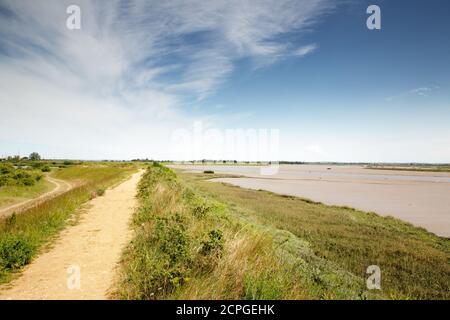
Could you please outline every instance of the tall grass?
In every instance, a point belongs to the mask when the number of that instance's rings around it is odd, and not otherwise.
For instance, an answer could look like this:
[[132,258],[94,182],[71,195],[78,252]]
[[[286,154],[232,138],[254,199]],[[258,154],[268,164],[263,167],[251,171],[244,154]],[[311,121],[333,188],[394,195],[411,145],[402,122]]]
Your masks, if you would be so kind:
[[19,202],[37,197],[54,188],[54,185],[45,179],[42,179],[31,186],[4,186],[0,187],[0,208],[8,206]]
[[114,179],[117,175],[118,172],[129,170],[134,168],[135,166],[129,163],[85,163],[80,165],[71,166],[67,168],[56,171],[53,175],[56,178],[73,182],[81,182],[83,183],[93,181],[101,182],[102,181],[110,181],[110,179]]
[[423,229],[391,217],[384,217],[346,207],[329,206],[301,198],[280,195],[264,191],[250,190],[219,183],[206,181],[211,175],[180,174],[183,179],[216,200],[228,204],[238,215],[242,214],[253,223],[289,233],[294,240],[302,242],[315,256],[353,275],[362,281],[367,277],[366,270],[369,265],[379,265],[382,273],[382,290],[380,294],[387,298],[400,299],[450,299],[450,239],[439,237]]
[[66,226],[72,216],[75,218],[77,209],[85,202],[91,198],[93,193],[100,188],[110,185],[119,181],[128,175],[134,170],[134,166],[112,166],[104,169],[103,172],[95,172],[98,168],[93,171],[91,167],[83,168],[78,168],[74,167],[67,170],[74,179],[77,175],[83,179],[84,183],[76,187],[65,193],[58,195],[19,214],[14,214],[6,218],[0,220],[0,283],[9,281],[13,273],[19,270],[25,265],[29,263],[38,253],[40,248],[51,240],[53,236]]
[[51,188],[51,184],[43,178],[43,174],[41,169],[30,166],[26,168],[15,167],[12,163],[6,162],[0,162],[0,207],[6,206],[12,204],[38,196]]
[[113,297],[125,299],[305,299],[338,298],[358,299],[371,296],[365,290],[363,280],[315,255],[305,242],[298,239],[291,233],[256,223],[247,217],[245,213],[236,210],[223,202],[213,199],[209,194],[183,182],[170,169],[154,164],[148,168],[140,183],[138,196],[140,205],[134,216],[134,238],[123,254],[122,267]]

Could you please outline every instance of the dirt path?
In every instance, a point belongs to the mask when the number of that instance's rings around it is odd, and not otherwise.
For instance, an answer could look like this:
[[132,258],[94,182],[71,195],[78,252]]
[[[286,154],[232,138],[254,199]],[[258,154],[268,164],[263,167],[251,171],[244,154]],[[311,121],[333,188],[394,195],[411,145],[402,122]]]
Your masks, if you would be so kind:
[[35,205],[49,198],[72,189],[72,185],[67,182],[63,180],[52,178],[46,175],[46,180],[50,182],[55,185],[55,188],[43,194],[38,197],[19,202],[9,206],[0,209],[0,217],[6,216],[14,212],[18,211],[22,211]]
[[[52,249],[41,255],[26,268],[21,276],[10,284],[3,287],[0,293],[0,299],[106,299],[108,290],[112,283],[115,269],[123,248],[130,240],[131,234],[129,227],[129,222],[136,204],[135,196],[138,182],[142,172],[135,174],[128,180],[111,190],[107,190],[104,196],[93,199],[87,211],[82,214],[81,220],[77,225],[67,228],[55,242]],[[78,270],[81,277],[77,278]]]

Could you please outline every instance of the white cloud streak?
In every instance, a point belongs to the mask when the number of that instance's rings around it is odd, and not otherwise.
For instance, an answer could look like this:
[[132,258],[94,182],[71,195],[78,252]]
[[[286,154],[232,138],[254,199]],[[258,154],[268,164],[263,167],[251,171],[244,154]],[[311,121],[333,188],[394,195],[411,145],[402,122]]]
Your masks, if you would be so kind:
[[434,86],[430,87],[420,87],[412,89],[397,95],[388,97],[385,99],[388,101],[396,100],[396,99],[409,97],[414,96],[427,97],[435,91],[439,89],[439,87],[437,86]]
[[[250,1],[226,0],[206,1],[202,0],[184,1],[178,0],[156,1],[95,1],[51,0],[45,1],[1,0],[0,5],[0,128],[1,140],[28,143],[45,143],[65,150],[63,154],[70,157],[125,158],[136,156],[148,156],[163,157],[167,154],[162,151],[168,142],[171,130],[192,122],[183,109],[183,100],[186,95],[197,100],[202,100],[213,94],[235,69],[238,59],[249,58],[256,63],[273,63],[281,57],[292,55],[293,44],[283,39],[284,34],[296,33],[299,37],[304,30],[311,28],[322,15],[334,7],[331,0],[260,0]],[[82,13],[82,29],[73,31],[66,29],[66,7],[72,4],[80,5]],[[297,50],[296,55],[306,55],[316,48],[306,46]]]
[[310,54],[315,51],[318,47],[318,45],[316,44],[308,44],[310,45],[303,46],[294,51],[294,55],[299,57],[303,57],[309,54]]

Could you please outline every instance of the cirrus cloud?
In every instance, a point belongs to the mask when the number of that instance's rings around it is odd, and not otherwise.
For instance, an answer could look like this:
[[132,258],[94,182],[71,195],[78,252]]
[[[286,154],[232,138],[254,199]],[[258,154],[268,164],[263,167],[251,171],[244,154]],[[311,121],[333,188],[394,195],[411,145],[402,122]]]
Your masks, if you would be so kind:
[[[44,143],[51,149],[65,150],[58,154],[67,157],[120,158],[149,155],[161,158],[168,154],[163,151],[173,129],[192,122],[185,102],[203,100],[214,94],[236,69],[236,62],[243,58],[265,65],[276,62],[281,57],[295,55],[303,56],[316,50],[316,44],[293,50],[296,45],[283,39],[283,35],[295,33],[299,37],[335,6],[332,0],[297,0],[261,1],[214,0],[124,1],[50,0],[43,2],[16,0],[2,0],[0,4],[0,98],[1,107],[0,132],[3,141],[22,143]],[[66,8],[73,3],[80,6],[82,14],[82,30],[68,30],[66,26]]]

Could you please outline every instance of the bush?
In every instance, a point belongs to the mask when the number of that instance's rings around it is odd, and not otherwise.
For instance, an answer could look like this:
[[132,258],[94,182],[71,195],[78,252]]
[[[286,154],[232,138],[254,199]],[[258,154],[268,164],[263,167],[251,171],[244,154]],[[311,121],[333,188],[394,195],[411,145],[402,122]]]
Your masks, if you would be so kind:
[[29,165],[33,168],[36,169],[41,169],[43,167],[43,163],[39,162],[33,162]]
[[210,208],[206,203],[207,202],[203,202],[193,206],[192,213],[196,218],[204,218],[207,214],[209,212]]
[[103,196],[105,193],[105,189],[103,188],[98,188],[96,191],[96,195],[99,196]]
[[0,175],[0,187],[13,184],[14,180],[9,177],[6,175]]
[[10,164],[2,164],[0,167],[0,186],[33,186],[36,182],[41,180],[42,176],[38,171],[28,169],[24,169],[16,168]]
[[202,172],[205,174],[214,174],[215,172],[211,170],[206,170]]
[[20,180],[20,181],[23,185],[28,186],[33,186],[35,184],[36,180],[35,180],[31,177],[25,177],[21,179]]
[[161,251],[169,256],[170,264],[173,265],[179,261],[187,258],[188,254],[189,243],[189,239],[186,233],[185,228],[181,216],[177,214],[169,219],[161,218],[158,217],[157,220],[155,234],[160,246]]
[[7,174],[14,172],[15,169],[13,165],[9,163],[3,163],[5,164],[0,164],[0,174],[4,175]]
[[205,255],[213,253],[218,254],[219,254],[219,256],[223,249],[224,243],[223,234],[221,230],[213,230],[209,232],[207,240],[202,242],[201,253]]
[[35,251],[36,247],[34,243],[30,239],[25,237],[21,235],[6,234],[0,238],[0,268],[8,270],[15,270],[29,263]]
[[41,171],[44,172],[50,172],[51,170],[49,166],[45,166],[43,167],[42,167]]

